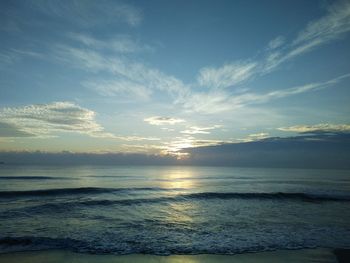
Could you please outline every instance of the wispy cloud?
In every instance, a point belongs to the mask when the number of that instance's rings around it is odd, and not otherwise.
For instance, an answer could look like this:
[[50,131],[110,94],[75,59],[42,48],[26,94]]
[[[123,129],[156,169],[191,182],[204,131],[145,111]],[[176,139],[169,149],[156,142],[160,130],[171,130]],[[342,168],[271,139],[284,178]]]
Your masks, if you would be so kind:
[[283,36],[279,36],[269,42],[268,45],[268,49],[273,50],[271,49],[275,49],[283,45],[285,42],[286,41],[284,37]]
[[116,135],[111,138],[118,139],[125,141],[160,141],[161,139],[157,137],[149,137],[133,136],[116,136]]
[[326,88],[335,84],[345,78],[349,78],[350,74],[346,74],[324,82],[312,83],[300,86],[272,91],[265,93],[261,94],[253,93],[248,93],[234,97],[230,101],[234,107],[239,107],[244,106],[250,104],[254,104],[267,102],[271,100],[285,97],[321,89]]
[[0,53],[0,67],[8,65],[13,64],[27,57],[40,59],[43,58],[43,54],[36,52],[37,51],[28,50],[16,49],[12,48],[7,50],[2,50]]
[[308,24],[306,28],[299,33],[297,37],[291,45],[298,47],[297,51],[295,50],[292,54],[297,54],[305,52],[317,46],[338,38],[342,36],[346,32],[350,31],[350,1],[339,1],[328,7],[328,14],[321,18],[313,21]]
[[213,114],[225,111],[228,111],[232,109],[232,105],[229,102],[231,95],[225,91],[215,90],[217,91],[201,92],[193,92],[184,97],[180,100],[177,101],[177,103],[182,104],[186,111],[203,113],[209,114]]
[[153,117],[145,118],[144,121],[147,122],[152,125],[172,125],[185,122],[185,120],[177,118],[170,117],[152,116]]
[[[334,79],[328,82],[306,84],[299,87],[277,90],[262,94],[258,94],[250,92],[246,92],[238,96],[232,93],[234,87],[244,82],[263,75],[270,73],[278,68],[281,64],[331,41],[340,38],[345,33],[350,31],[350,1],[340,1],[335,3],[328,7],[327,14],[319,19],[310,22],[305,29],[301,30],[295,39],[289,43],[286,40],[283,36],[279,36],[269,42],[267,47],[258,58],[235,62],[228,63],[220,67],[206,67],[201,69],[197,78],[197,85],[207,87],[206,91],[197,92],[193,91],[179,101],[186,109],[198,112],[209,113],[215,113],[233,109],[251,103],[262,103],[270,100],[298,94],[309,91],[319,89],[335,83],[340,79]],[[348,77],[348,74],[339,78]]]
[[247,61],[249,62],[240,62],[228,64],[218,68],[207,67],[200,70],[199,72],[198,81],[199,85],[204,86],[215,89],[220,88],[227,88],[237,84],[251,77],[255,72],[258,63]]
[[[309,23],[306,28],[300,31],[295,39],[289,45],[279,45],[279,50],[278,48],[267,54],[265,62],[262,63],[261,72],[263,73],[267,73],[276,68],[282,63],[287,61],[312,50],[320,46],[342,37],[346,33],[350,31],[350,1],[338,1],[328,7],[326,15]],[[274,42],[274,39],[269,45]]]
[[279,130],[289,132],[293,132],[305,134],[310,134],[331,133],[350,133],[350,125],[348,124],[337,124],[321,123],[323,124],[309,125],[299,125],[287,127],[282,127],[277,129]]
[[[249,80],[272,72],[281,64],[322,44],[337,38],[349,30],[350,4],[346,2],[338,2],[329,7],[327,15],[317,20],[310,22],[289,45],[283,36],[279,36],[269,42],[260,59],[249,59],[228,63],[220,67],[205,67],[200,70],[195,82],[189,85],[183,83],[180,79],[164,73],[157,69],[148,67],[142,63],[136,62],[121,56],[108,56],[104,53],[99,51],[98,48],[104,48],[105,42],[81,34],[71,35],[77,40],[87,46],[83,49],[64,45],[57,46],[55,53],[58,59],[75,66],[93,72],[107,72],[112,74],[113,80],[108,82],[104,81],[91,81],[90,85],[101,95],[134,95],[140,99],[150,99],[155,92],[165,92],[175,104],[180,105],[187,111],[213,114],[238,108],[251,104],[264,103],[271,100],[304,93],[333,85],[341,79],[347,77],[347,75],[326,82],[310,83],[296,87],[284,89],[277,89],[264,93],[254,93],[247,89],[237,93],[235,87]],[[120,52],[138,49],[128,38],[117,43]],[[192,88],[201,86],[201,91]]]
[[286,39],[282,36],[279,36],[269,42],[264,54],[262,58],[253,59],[249,60],[229,63],[217,68],[209,67],[205,67],[199,71],[198,84],[202,86],[206,86],[213,89],[231,87],[248,80],[257,76],[266,74],[277,68],[280,64],[302,54],[310,51],[323,44],[339,38],[345,33],[350,31],[350,1],[341,1],[329,6],[327,15],[319,19],[313,21],[308,24],[305,29],[301,30],[295,39],[290,43],[286,43]]
[[170,76],[156,69],[148,67],[140,63],[128,60],[124,57],[108,56],[94,50],[77,48],[65,45],[57,45],[55,51],[55,55],[57,60],[88,71],[97,72],[108,72],[114,77],[116,81],[125,80],[131,84],[139,86],[141,85],[145,87],[149,90],[156,90],[167,93],[176,98],[181,97],[188,93],[188,87],[180,80],[172,76]]
[[0,66],[2,66],[14,63],[18,58],[18,56],[12,52],[10,52],[2,51],[0,54]]
[[221,126],[223,125],[212,125],[214,126],[204,127],[192,126],[185,130],[181,131],[181,133],[186,134],[210,134],[210,130],[211,130],[223,127]]
[[304,93],[326,88],[334,85],[344,79],[350,77],[350,74],[346,74],[324,82],[311,83],[300,86],[284,89],[280,89],[271,91],[264,93],[259,93],[247,92],[242,94],[236,95],[232,95],[224,91],[219,91],[208,93],[195,93],[185,99],[183,102],[184,107],[188,109],[193,111],[211,114],[223,111],[237,109],[248,105],[265,103],[269,101],[290,96]]
[[148,100],[153,91],[144,86],[140,84],[130,81],[123,79],[120,80],[105,81],[103,80],[98,82],[96,81],[84,81],[83,85],[93,90],[97,91],[100,95],[107,96],[129,97],[134,99],[136,98],[144,100]]
[[99,50],[105,50],[112,51],[118,53],[132,53],[146,51],[153,51],[152,47],[148,45],[139,43],[133,39],[128,35],[117,35],[111,38],[105,39],[98,39],[86,34],[78,33],[68,33],[68,37],[78,42],[79,43],[91,48]]

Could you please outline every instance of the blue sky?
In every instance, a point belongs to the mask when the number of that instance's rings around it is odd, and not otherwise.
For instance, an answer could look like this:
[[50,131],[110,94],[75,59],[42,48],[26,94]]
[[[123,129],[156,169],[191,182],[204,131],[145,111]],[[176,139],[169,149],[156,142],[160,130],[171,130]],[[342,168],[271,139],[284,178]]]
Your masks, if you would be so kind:
[[177,155],[184,148],[259,140],[270,137],[285,137],[308,133],[349,133],[350,57],[350,1],[97,1],[0,1],[0,151],[41,151],[170,153]]

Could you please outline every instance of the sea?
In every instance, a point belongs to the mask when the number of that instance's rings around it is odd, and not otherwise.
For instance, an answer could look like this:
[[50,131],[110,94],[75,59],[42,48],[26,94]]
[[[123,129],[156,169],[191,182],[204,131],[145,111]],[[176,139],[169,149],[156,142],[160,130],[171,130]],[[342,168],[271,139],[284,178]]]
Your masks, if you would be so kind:
[[67,249],[72,251],[99,254],[126,254],[137,253],[161,255],[182,254],[230,254],[287,249],[316,248],[350,248],[350,170],[282,169],[264,168],[212,167],[148,166],[20,166],[0,165],[0,253],[20,251],[55,249]]

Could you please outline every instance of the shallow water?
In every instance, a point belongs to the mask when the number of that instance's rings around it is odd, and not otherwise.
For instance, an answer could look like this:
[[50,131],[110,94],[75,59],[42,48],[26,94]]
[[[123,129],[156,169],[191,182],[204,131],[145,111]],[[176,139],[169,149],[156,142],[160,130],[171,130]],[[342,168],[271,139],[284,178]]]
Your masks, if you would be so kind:
[[81,252],[124,254],[133,253],[164,254],[186,254],[209,253],[231,254],[240,252],[319,247],[337,248],[350,246],[350,171],[342,170],[265,169],[257,168],[190,167],[112,166],[79,166],[74,167],[2,166],[0,170],[0,252],[40,249],[69,249]]

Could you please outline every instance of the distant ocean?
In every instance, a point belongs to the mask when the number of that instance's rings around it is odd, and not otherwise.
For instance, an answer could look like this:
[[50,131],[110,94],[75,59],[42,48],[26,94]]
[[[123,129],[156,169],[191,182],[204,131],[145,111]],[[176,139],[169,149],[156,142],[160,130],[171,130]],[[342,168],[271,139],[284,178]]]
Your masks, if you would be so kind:
[[69,167],[57,166],[11,166],[1,165],[0,170],[0,253],[16,251],[52,249],[67,249],[80,252],[122,254],[141,253],[167,255],[172,254],[195,254],[202,253],[229,254],[258,251],[323,247],[330,248],[350,248],[350,170],[317,170],[207,167],[129,166],[73,166]]

